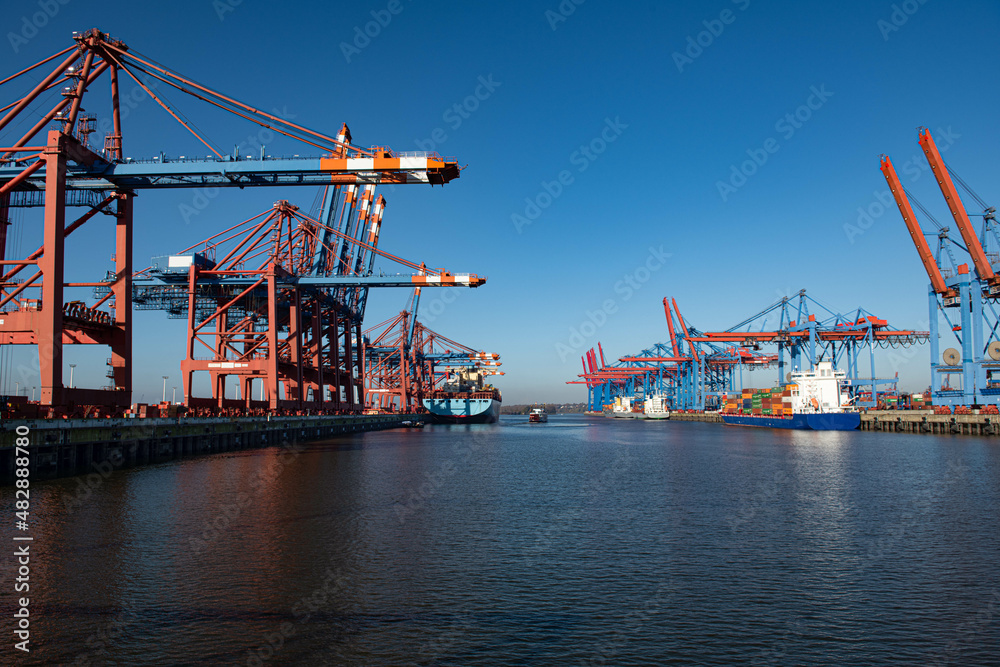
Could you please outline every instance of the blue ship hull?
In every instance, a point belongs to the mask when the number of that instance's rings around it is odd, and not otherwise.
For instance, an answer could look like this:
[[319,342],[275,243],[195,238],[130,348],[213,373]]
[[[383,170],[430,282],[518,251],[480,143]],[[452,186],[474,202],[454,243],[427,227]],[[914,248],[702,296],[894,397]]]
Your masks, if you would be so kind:
[[852,412],[836,413],[794,414],[786,418],[778,417],[751,415],[723,414],[722,418],[725,424],[734,425],[790,429],[845,431],[858,429],[860,423],[860,413]]
[[499,420],[500,402],[489,398],[480,399],[476,398],[464,399],[423,399],[423,405],[429,412],[432,423],[494,423]]

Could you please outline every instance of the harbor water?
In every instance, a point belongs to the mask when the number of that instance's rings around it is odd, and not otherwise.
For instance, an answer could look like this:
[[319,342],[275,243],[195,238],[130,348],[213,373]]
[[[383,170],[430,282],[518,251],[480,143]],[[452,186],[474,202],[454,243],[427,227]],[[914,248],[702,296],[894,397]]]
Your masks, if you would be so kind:
[[[783,431],[707,424],[553,415],[547,424],[529,424],[524,416],[504,416],[499,424],[436,426],[356,434],[296,447],[238,451],[124,470],[96,470],[88,476],[32,483],[30,594],[14,593],[17,564],[10,547],[0,559],[0,602],[10,611],[21,594],[31,598],[31,653],[16,656],[23,664],[458,665],[634,665],[665,664],[1000,665],[1000,446],[987,437],[896,433]],[[14,517],[14,487],[0,490],[7,516]],[[7,613],[7,656],[13,655],[12,617]]]

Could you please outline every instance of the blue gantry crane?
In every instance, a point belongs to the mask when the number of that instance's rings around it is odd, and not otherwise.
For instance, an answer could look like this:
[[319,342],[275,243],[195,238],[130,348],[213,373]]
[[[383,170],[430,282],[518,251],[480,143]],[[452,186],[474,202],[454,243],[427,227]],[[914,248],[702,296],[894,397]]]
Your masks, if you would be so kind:
[[[931,360],[931,397],[935,405],[968,407],[1000,404],[1000,317],[997,310],[997,300],[1000,296],[1000,243],[994,207],[990,206],[946,165],[928,129],[920,127],[918,140],[962,239],[961,243],[948,237],[949,229],[939,224],[933,217],[903,186],[888,156],[881,156],[881,169],[893,195],[930,281],[928,293]],[[933,253],[913,210],[914,203],[938,227],[938,252]],[[961,199],[955,181],[970,195],[983,212],[970,214]],[[970,215],[981,216],[983,220],[979,235],[970,220]],[[947,347],[942,351],[942,341],[952,340],[957,347]],[[956,259],[958,251],[964,262]]]
[[[796,298],[784,297],[756,314],[723,331],[705,332],[686,323],[673,299],[663,299],[670,344],[658,343],[636,354],[622,357],[613,364],[598,363],[592,349],[584,358],[584,372],[576,382],[588,386],[588,407],[597,412],[619,397],[641,399],[653,394],[663,395],[672,410],[702,410],[716,408],[724,394],[743,388],[744,369],[777,368],[776,385],[787,381],[791,371],[812,369],[819,361],[829,361],[846,372],[855,403],[860,406],[876,406],[880,389],[895,385],[897,378],[878,378],[875,373],[874,348],[907,346],[927,341],[928,332],[895,329],[863,308],[844,315],[826,307],[800,290]],[[860,373],[862,358],[868,354],[872,376],[863,378]],[[867,387],[870,398],[861,396]]]

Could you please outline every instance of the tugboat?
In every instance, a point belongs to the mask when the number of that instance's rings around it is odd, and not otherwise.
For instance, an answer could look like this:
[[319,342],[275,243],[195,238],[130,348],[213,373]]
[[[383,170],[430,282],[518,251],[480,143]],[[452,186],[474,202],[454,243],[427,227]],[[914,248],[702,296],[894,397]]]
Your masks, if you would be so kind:
[[548,416],[544,409],[545,408],[533,408],[529,413],[529,417],[528,421],[531,423],[546,423],[548,419]]

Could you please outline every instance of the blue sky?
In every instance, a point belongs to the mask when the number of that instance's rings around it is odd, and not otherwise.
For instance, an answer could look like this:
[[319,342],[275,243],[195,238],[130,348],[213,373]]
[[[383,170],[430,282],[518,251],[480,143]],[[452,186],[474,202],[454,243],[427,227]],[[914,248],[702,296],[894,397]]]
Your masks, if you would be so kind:
[[[877,164],[880,152],[891,155],[907,187],[945,223],[948,210],[927,171],[902,166],[919,152],[916,127],[931,127],[948,163],[988,201],[997,202],[998,94],[989,75],[1000,69],[995,43],[1000,4],[984,1],[794,3],[753,0],[672,3],[530,2],[438,6],[417,1],[271,4],[254,0],[206,0],[161,4],[66,1],[35,33],[26,27],[46,3],[8,2],[0,51],[6,75],[69,45],[71,31],[97,27],[177,71],[263,109],[279,109],[301,124],[333,134],[346,120],[357,143],[406,150],[432,148],[469,167],[447,187],[380,188],[388,201],[380,246],[390,252],[450,270],[489,276],[488,284],[445,300],[442,293],[424,292],[422,320],[450,338],[503,356],[505,377],[497,379],[507,402],[585,400],[584,388],[562,384],[579,372],[582,352],[600,340],[609,358],[632,353],[666,338],[661,299],[675,296],[687,322],[705,330],[724,329],[799,289],[844,312],[863,306],[901,328],[927,329],[926,278],[895,206],[879,211],[877,195],[887,188]],[[317,193],[304,189],[223,192],[195,215],[182,215],[194,192],[143,192],[136,203],[136,265],[182,248],[287,198],[308,209]],[[184,324],[154,311],[136,315],[136,400],[158,400],[164,374],[178,387]],[[125,123],[125,155],[138,157],[208,153],[153,103],[137,95]],[[92,281],[104,274],[108,246],[98,229],[71,238],[69,278]],[[257,129],[190,106],[199,126],[223,148],[246,142]],[[900,372],[903,388],[920,389],[929,383],[926,347],[911,357],[883,360],[880,376]],[[105,351],[70,347],[78,386],[103,385]],[[370,297],[368,322],[378,322],[405,307],[406,290],[377,290]],[[572,335],[610,299],[614,310],[580,346]],[[760,164],[745,181],[731,181],[732,170],[755,156]],[[386,24],[367,43],[355,37],[379,16]],[[275,142],[270,152],[310,154],[311,148]],[[25,247],[39,227],[29,213],[22,220]],[[658,266],[637,289],[625,288],[625,277],[644,278],[643,266]],[[867,229],[856,228],[860,208],[876,213]]]

